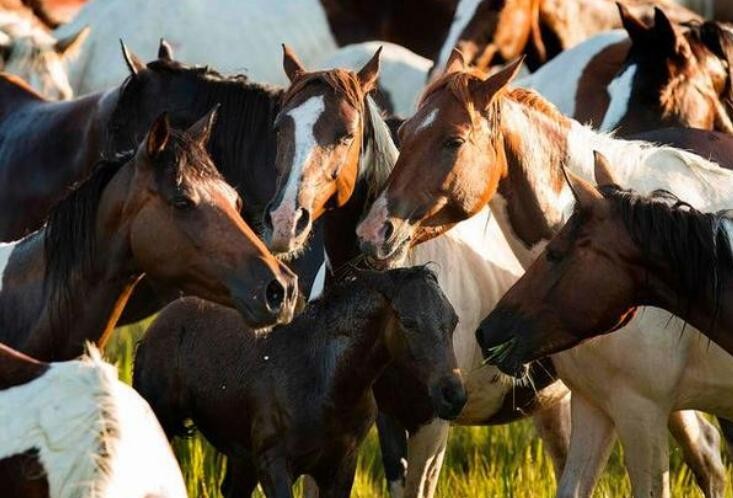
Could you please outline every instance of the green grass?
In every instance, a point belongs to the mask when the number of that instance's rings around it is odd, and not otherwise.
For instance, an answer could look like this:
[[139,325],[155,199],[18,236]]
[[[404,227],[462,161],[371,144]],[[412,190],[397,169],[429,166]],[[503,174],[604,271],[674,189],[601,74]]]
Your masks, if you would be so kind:
[[[508,425],[487,428],[481,427],[453,427],[436,496],[456,498],[549,498],[554,496],[556,484],[551,461],[544,452],[529,420]],[[191,439],[174,441],[174,448],[184,473],[190,497],[218,498],[224,459],[199,436]],[[364,443],[360,455],[358,470],[352,496],[356,498],[387,497],[376,435],[372,432]],[[116,362],[123,380],[130,383],[135,344],[147,324],[118,329],[105,353],[110,360]],[[616,448],[596,490],[594,498],[615,498],[630,495],[630,486],[623,467],[620,448]],[[674,447],[671,464],[672,495],[676,497],[702,497],[688,468],[683,464],[680,450]],[[733,491],[729,482],[725,497],[733,498]]]

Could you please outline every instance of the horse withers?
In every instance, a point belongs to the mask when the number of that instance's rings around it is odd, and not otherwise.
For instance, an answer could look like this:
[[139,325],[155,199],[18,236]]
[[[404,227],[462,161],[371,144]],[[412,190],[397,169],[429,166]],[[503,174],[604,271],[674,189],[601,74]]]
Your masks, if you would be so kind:
[[144,275],[184,292],[237,308],[247,323],[259,328],[291,320],[297,292],[297,278],[280,262],[275,259],[240,216],[241,200],[235,190],[224,181],[205,149],[217,111],[213,110],[186,131],[171,128],[166,114],[157,118],[137,150],[117,159],[101,163],[90,176],[53,209],[45,227],[17,244],[3,273],[0,297],[0,319],[3,342],[41,359],[69,359],[81,354],[84,341],[91,340],[103,346],[136,284]]
[[377,415],[372,384],[390,362],[398,364],[426,382],[434,409],[445,419],[454,419],[467,401],[450,340],[458,318],[431,271],[421,266],[384,272],[358,271],[345,281],[330,287],[322,298],[314,302],[288,326],[278,326],[265,335],[249,329],[233,311],[192,298],[176,301],[164,309],[149,329],[136,354],[133,386],[149,401],[169,437],[185,431],[184,420],[189,418],[215,446],[229,457],[227,473],[221,489],[227,498],[250,495],[259,481],[267,497],[290,497],[293,480],[304,473],[313,476],[323,497],[349,497],[354,477],[359,446]]
[[104,361],[96,349],[90,347],[87,355],[77,360],[59,363],[42,363],[0,344],[0,430],[0,484],[3,496],[31,498],[94,498],[98,497],[159,498],[185,498],[187,494],[181,472],[163,432],[149,406],[132,388],[118,380],[116,368]]

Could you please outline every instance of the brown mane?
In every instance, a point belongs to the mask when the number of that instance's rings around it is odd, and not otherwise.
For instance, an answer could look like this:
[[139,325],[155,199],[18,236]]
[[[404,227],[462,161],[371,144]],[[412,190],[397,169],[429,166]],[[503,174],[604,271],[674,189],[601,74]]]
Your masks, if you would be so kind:
[[313,83],[324,83],[338,93],[344,96],[350,105],[359,110],[363,110],[364,94],[356,74],[352,71],[340,69],[328,70],[304,73],[296,78],[292,83],[288,90],[283,94],[282,101],[284,107],[294,96],[298,94],[307,86]]

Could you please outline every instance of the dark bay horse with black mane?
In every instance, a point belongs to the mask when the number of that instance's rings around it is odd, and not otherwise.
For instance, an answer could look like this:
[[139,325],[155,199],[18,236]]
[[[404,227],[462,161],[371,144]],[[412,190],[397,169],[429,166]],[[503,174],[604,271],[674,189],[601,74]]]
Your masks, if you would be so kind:
[[175,288],[238,309],[247,323],[255,327],[269,326],[292,318],[297,291],[297,279],[288,268],[274,258],[240,216],[241,200],[235,190],[224,181],[205,149],[215,115],[213,110],[183,133],[171,128],[166,114],[156,119],[138,149],[119,158],[101,163],[88,178],[69,193],[51,212],[46,225],[17,244],[2,275],[0,298],[1,341],[39,359],[68,360],[80,354],[86,340],[104,345],[136,284],[146,274]]

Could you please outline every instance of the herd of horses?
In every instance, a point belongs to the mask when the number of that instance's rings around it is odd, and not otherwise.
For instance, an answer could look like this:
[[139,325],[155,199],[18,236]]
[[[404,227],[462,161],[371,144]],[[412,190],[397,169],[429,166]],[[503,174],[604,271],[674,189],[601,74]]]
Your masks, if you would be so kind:
[[[221,491],[228,498],[251,495],[258,483],[267,497],[289,497],[298,476],[309,475],[308,496],[349,497],[360,444],[376,421],[390,493],[394,497],[433,497],[451,425],[500,425],[530,416],[554,463],[560,497],[590,497],[618,437],[635,497],[669,497],[669,431],[707,498],[724,497],[726,478],[719,430],[702,412],[714,414],[733,445],[733,383],[733,24],[707,19],[670,1],[451,0],[350,2],[343,0],[252,1],[92,0],[68,23],[58,26],[41,2],[1,0],[0,23],[0,263],[0,488],[16,497],[184,498],[185,483],[167,440],[197,428],[228,459]],[[125,386],[99,354],[115,328],[158,313],[137,348],[132,388]],[[145,64],[127,45],[158,53]]]

